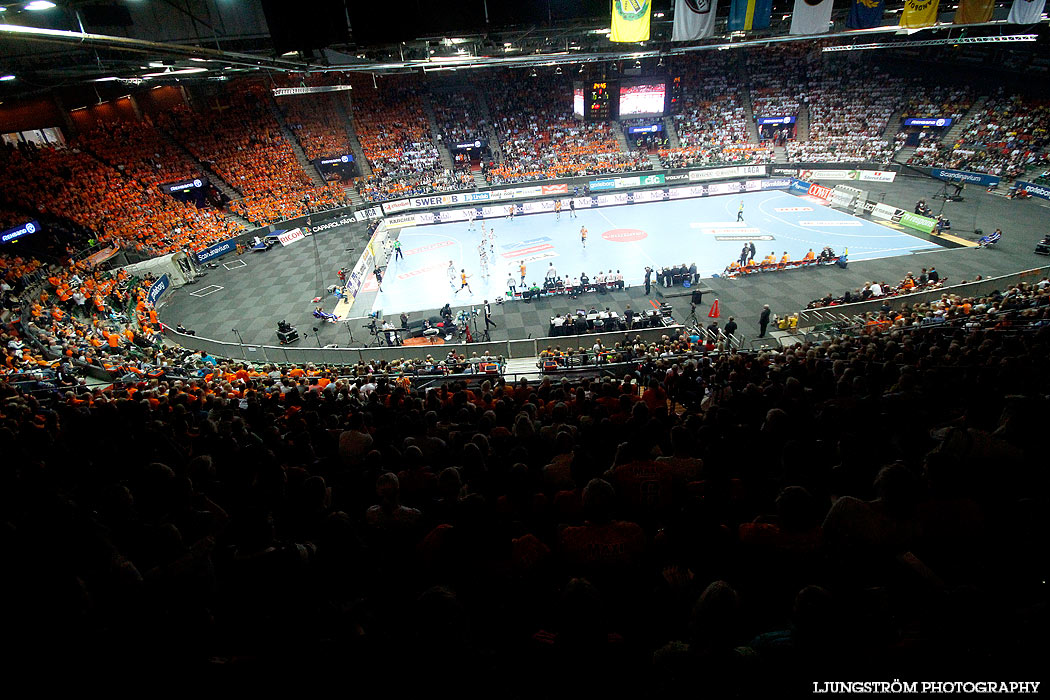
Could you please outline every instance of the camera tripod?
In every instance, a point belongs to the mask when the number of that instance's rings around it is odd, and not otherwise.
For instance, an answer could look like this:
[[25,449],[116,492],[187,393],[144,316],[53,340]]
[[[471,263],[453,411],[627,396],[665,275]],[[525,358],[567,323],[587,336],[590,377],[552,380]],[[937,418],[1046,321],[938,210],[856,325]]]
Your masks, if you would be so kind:
[[695,325],[702,325],[699,319],[696,315],[696,304],[691,304],[691,310],[689,315],[686,319],[686,323],[691,322]]

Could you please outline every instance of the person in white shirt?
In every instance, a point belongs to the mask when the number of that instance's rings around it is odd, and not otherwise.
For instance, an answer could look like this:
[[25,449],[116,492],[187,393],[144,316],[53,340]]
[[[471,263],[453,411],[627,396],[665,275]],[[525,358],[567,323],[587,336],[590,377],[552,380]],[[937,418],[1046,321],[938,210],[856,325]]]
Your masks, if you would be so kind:
[[547,271],[546,272],[545,279],[553,282],[557,278],[557,274],[556,269],[553,265],[553,263],[550,263]]
[[447,269],[447,276],[449,280],[450,286],[454,289],[456,288],[457,272],[455,269],[453,261],[450,260],[449,265]]
[[873,282],[870,288],[872,293],[872,297],[877,297],[882,296],[883,292],[881,286],[878,282]]

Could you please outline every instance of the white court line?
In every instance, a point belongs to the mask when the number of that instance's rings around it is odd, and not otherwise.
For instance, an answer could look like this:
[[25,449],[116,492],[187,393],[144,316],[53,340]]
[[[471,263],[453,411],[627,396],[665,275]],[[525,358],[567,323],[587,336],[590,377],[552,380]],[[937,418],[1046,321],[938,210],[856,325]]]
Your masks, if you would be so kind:
[[210,285],[190,293],[190,296],[201,298],[224,289],[224,286],[214,285]]

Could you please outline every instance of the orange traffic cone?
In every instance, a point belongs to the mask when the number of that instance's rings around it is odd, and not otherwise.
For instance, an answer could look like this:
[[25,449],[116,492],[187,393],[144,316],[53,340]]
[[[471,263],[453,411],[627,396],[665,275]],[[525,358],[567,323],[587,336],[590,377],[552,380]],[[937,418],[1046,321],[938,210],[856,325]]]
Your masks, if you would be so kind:
[[709,312],[708,317],[711,318],[720,318],[719,305],[719,300],[716,298],[713,303]]

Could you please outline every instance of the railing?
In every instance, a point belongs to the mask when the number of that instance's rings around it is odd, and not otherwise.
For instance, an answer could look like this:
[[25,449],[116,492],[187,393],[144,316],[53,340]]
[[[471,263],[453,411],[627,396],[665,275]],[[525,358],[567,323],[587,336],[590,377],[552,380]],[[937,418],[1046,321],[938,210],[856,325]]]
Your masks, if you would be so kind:
[[684,326],[677,325],[573,336],[544,337],[532,339],[431,345],[322,348],[286,345],[275,346],[224,342],[194,335],[183,334],[162,323],[165,336],[182,347],[203,352],[218,358],[256,363],[349,365],[365,360],[384,360],[388,361],[422,359],[434,354],[446,354],[451,350],[469,357],[487,352],[494,356],[501,356],[506,359],[538,357],[539,352],[550,347],[572,345],[590,347],[597,340],[608,346],[627,338],[632,341],[637,337],[644,342],[653,342],[665,335],[678,335]]
[[898,310],[906,304],[912,306],[916,304],[940,299],[942,295],[951,294],[968,297],[984,295],[1024,281],[1036,281],[1050,274],[1050,265],[977,281],[894,296],[883,296],[861,302],[809,309],[799,310],[798,328],[809,328],[829,323],[848,321],[867,313],[880,311],[883,304],[888,303],[892,310]]

